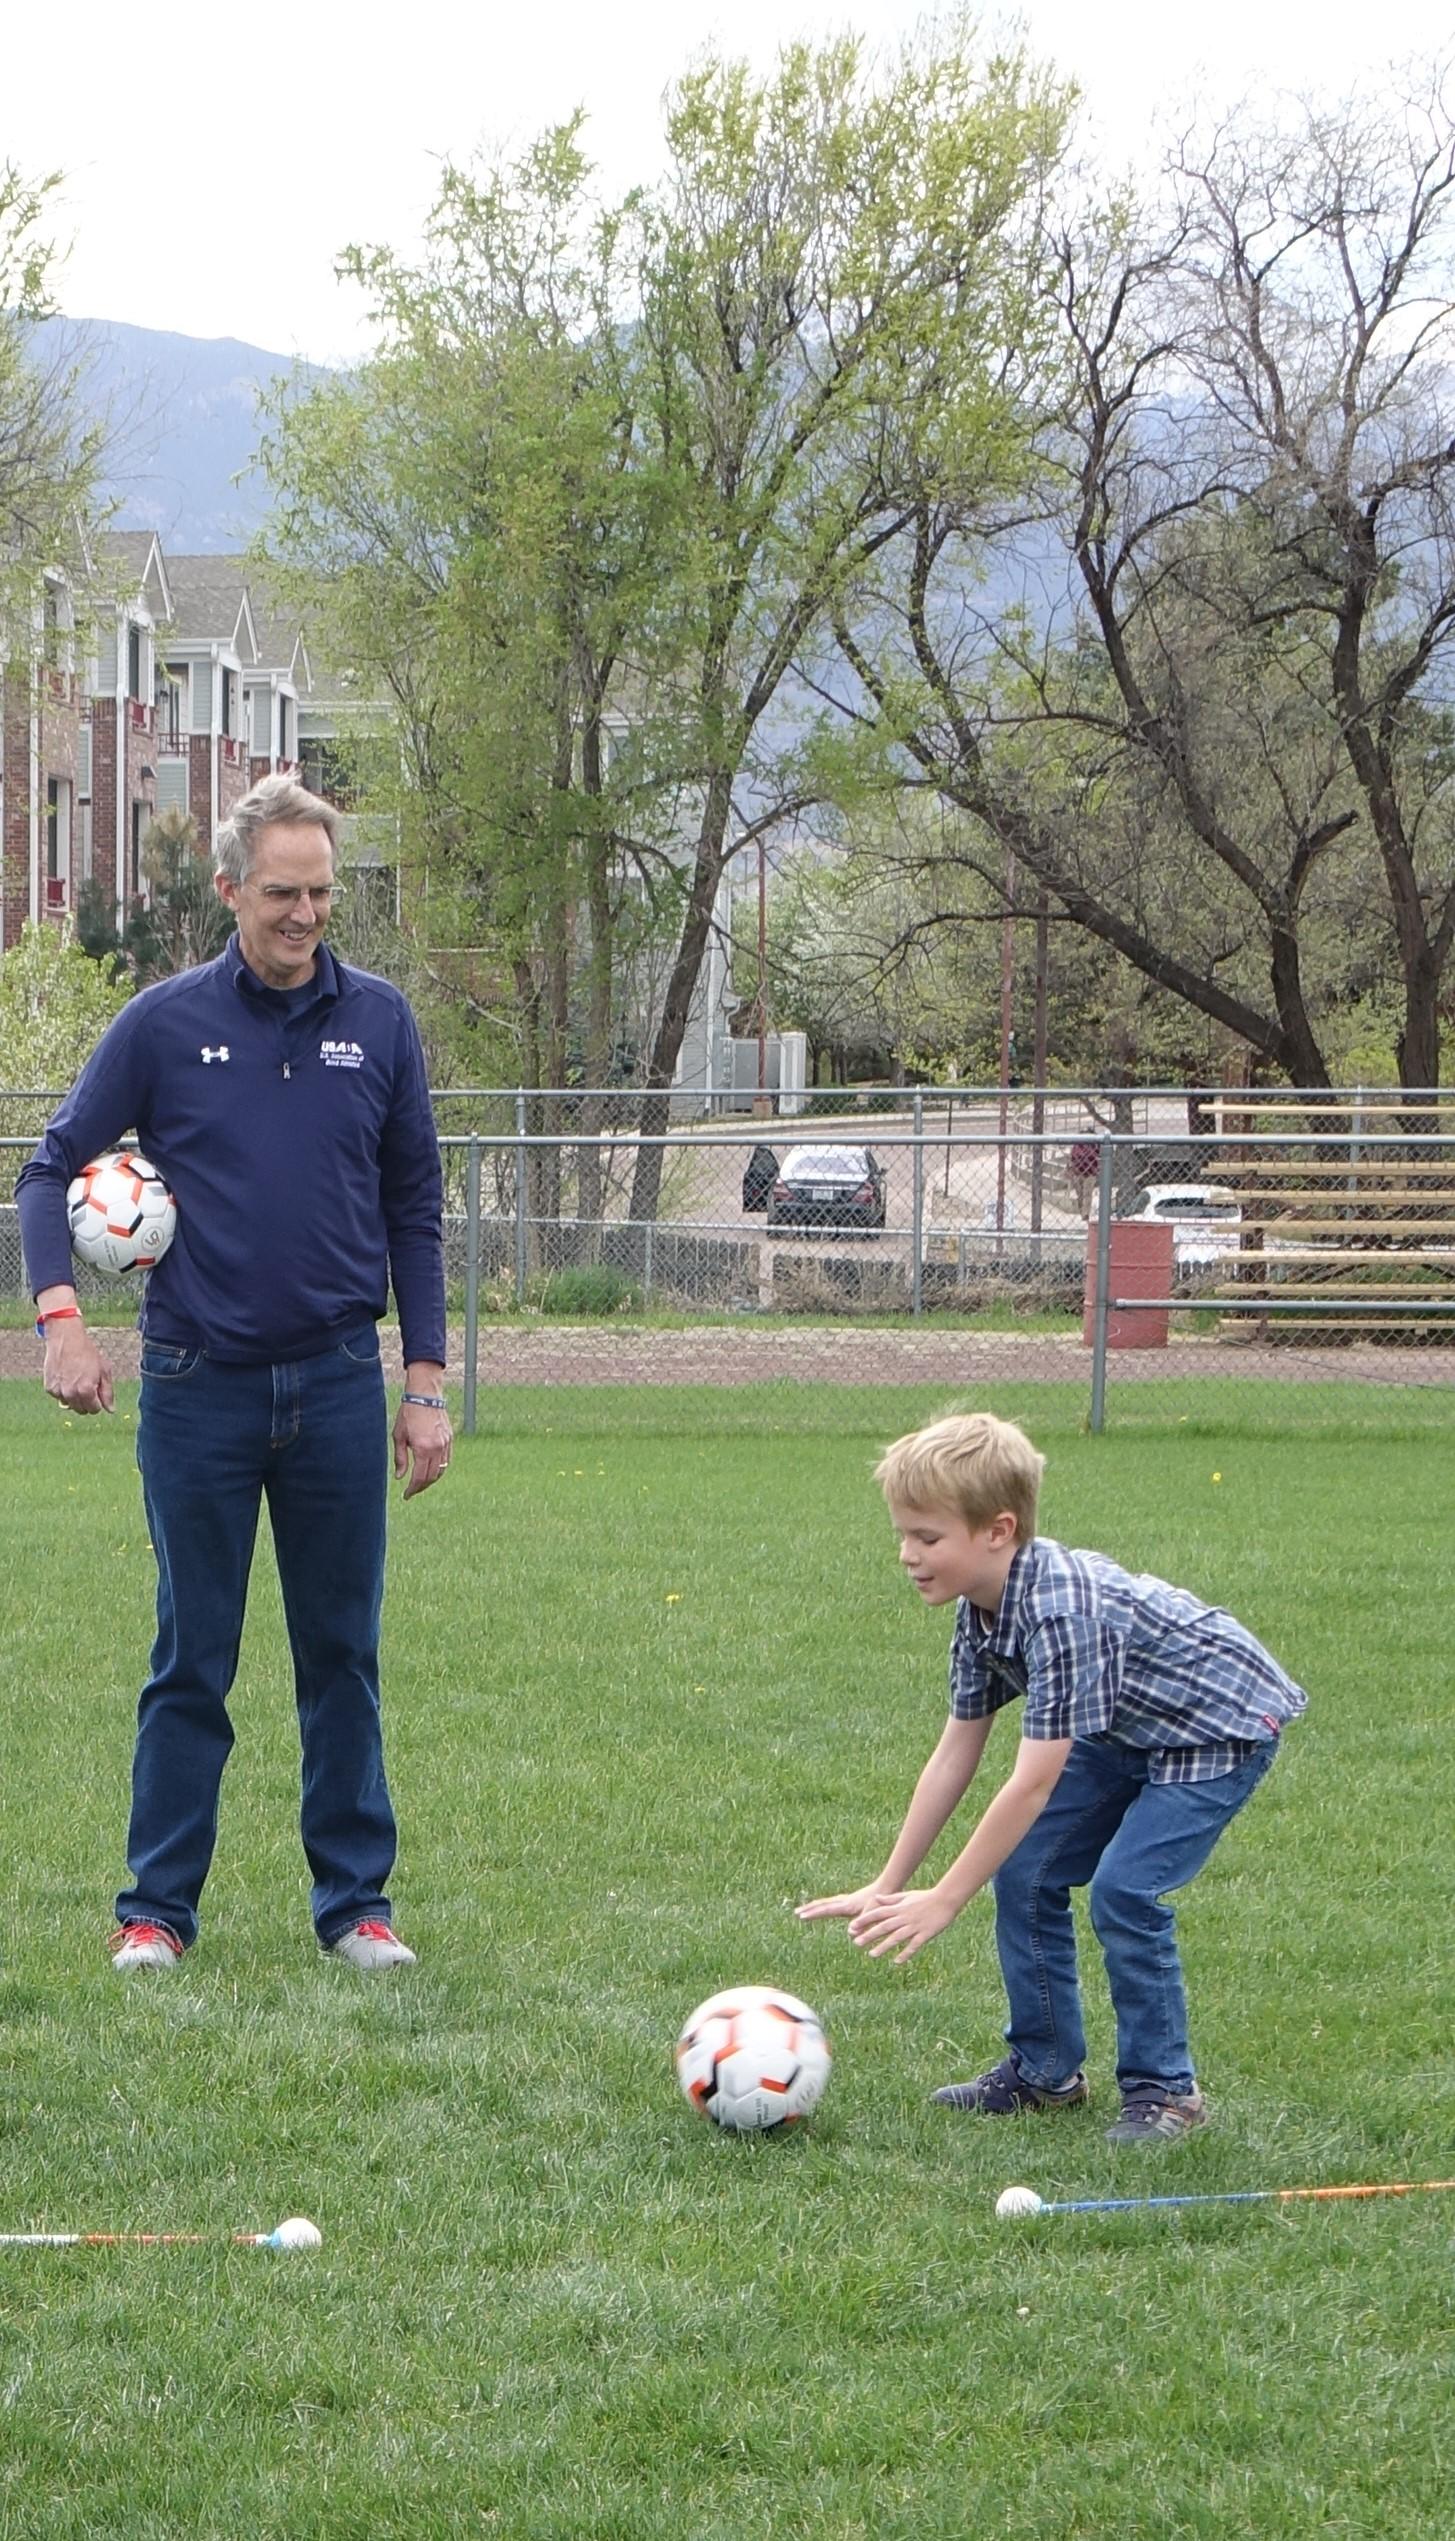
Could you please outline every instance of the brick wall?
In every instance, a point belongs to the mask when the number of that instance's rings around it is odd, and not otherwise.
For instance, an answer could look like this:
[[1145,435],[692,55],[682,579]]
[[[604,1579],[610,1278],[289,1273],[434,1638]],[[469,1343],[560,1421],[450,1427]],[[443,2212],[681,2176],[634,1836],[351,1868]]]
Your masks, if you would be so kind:
[[130,897],[130,857],[134,806],[140,805],[143,836],[155,812],[156,790],[154,775],[143,777],[143,767],[156,769],[156,745],[149,706],[137,717],[131,700],[122,702],[119,765],[117,708],[114,699],[99,698],[92,701],[92,814],[93,872],[114,908],[117,885],[117,805],[120,796],[122,824],[122,881],[126,896]]
[[0,898],[3,902],[3,943],[7,948],[15,943],[30,912],[29,788],[30,784],[30,683],[26,676],[0,672],[0,763],[3,767],[3,809],[0,813]]
[[[3,942],[7,948],[15,942],[32,906],[31,729],[35,710],[37,750],[38,853],[44,870],[46,789],[53,778],[71,786],[70,888],[66,905],[73,908],[80,879],[81,821],[77,792],[80,769],[80,736],[86,713],[79,682],[73,674],[41,670],[35,680],[25,673],[7,673],[0,680],[4,783],[3,811],[0,815],[0,899],[3,903]],[[37,874],[37,905],[44,911],[47,899]]]

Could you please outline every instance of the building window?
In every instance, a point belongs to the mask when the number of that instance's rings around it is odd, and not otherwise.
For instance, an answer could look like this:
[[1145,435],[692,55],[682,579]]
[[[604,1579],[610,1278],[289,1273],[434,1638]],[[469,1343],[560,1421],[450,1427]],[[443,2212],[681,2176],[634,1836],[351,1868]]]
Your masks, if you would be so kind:
[[127,648],[127,694],[131,699],[143,699],[144,649],[143,631],[137,623],[131,621],[128,625]]
[[159,664],[156,679],[156,736],[159,747],[175,750],[180,747],[182,735],[182,700],[187,671],[186,664]]
[[142,826],[146,808],[142,802],[134,799],[130,807],[131,818],[129,860],[129,898],[140,899],[144,897],[144,880],[142,864]]
[[68,593],[60,581],[47,577],[43,592],[43,652],[47,668],[66,674],[73,668],[73,642],[74,616]]
[[221,672],[220,732],[224,737],[232,736],[235,730],[234,713],[235,674],[228,666],[222,665]]
[[290,708],[291,702],[287,695],[280,693],[278,703],[278,756],[287,761],[293,757]]
[[355,808],[356,787],[354,782],[350,756],[334,742],[320,737],[309,737],[300,742],[300,777],[306,788],[341,810],[350,811]]
[[70,874],[72,789],[69,780],[52,777],[47,782],[46,823],[46,898],[49,905],[62,907],[66,904]]

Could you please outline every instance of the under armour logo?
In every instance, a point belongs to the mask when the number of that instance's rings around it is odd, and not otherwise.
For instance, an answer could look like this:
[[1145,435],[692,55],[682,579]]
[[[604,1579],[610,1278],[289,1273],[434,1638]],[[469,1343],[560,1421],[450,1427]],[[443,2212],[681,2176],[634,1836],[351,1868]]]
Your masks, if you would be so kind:
[[224,1063],[230,1060],[230,1050],[225,1044],[216,1048],[202,1046],[200,1055],[204,1064],[211,1064],[214,1060]]

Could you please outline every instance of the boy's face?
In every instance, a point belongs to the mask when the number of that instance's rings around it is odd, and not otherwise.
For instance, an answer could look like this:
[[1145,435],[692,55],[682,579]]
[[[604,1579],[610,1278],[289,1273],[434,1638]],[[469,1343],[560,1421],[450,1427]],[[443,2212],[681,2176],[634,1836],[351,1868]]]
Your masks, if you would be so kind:
[[926,1604],[939,1605],[965,1596],[986,1612],[995,1612],[1016,1550],[1016,1518],[1009,1512],[1000,1512],[985,1525],[972,1525],[960,1513],[944,1509],[914,1509],[891,1501],[890,1514],[901,1543],[900,1560]]

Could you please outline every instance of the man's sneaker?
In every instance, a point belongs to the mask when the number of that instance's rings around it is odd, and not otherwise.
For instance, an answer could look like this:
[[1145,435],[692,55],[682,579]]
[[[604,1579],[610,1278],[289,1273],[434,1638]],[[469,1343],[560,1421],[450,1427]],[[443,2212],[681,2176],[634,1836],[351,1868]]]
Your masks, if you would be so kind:
[[1137,2086],[1124,2093],[1119,2117],[1106,2132],[1107,2141],[1115,2145],[1175,2140],[1207,2121],[1206,2101],[1196,2085],[1189,2094],[1174,2094],[1157,2085]]
[[961,2111],[999,2117],[1030,2111],[1048,2111],[1086,2104],[1091,2094],[1084,2072],[1076,2074],[1069,2083],[1055,2090],[1043,2089],[1023,2077],[1012,2055],[973,2081],[943,2086],[933,2094],[935,2103]]
[[378,1971],[416,1963],[416,1954],[397,1937],[389,1924],[380,1920],[363,1920],[340,1935],[328,1945],[328,1954],[340,1957],[353,1967],[367,1971]]
[[120,1925],[112,1935],[108,1944],[114,1967],[123,1972],[135,1968],[164,1969],[172,1967],[183,1956],[183,1945],[171,1929],[159,1923],[138,1920]]

